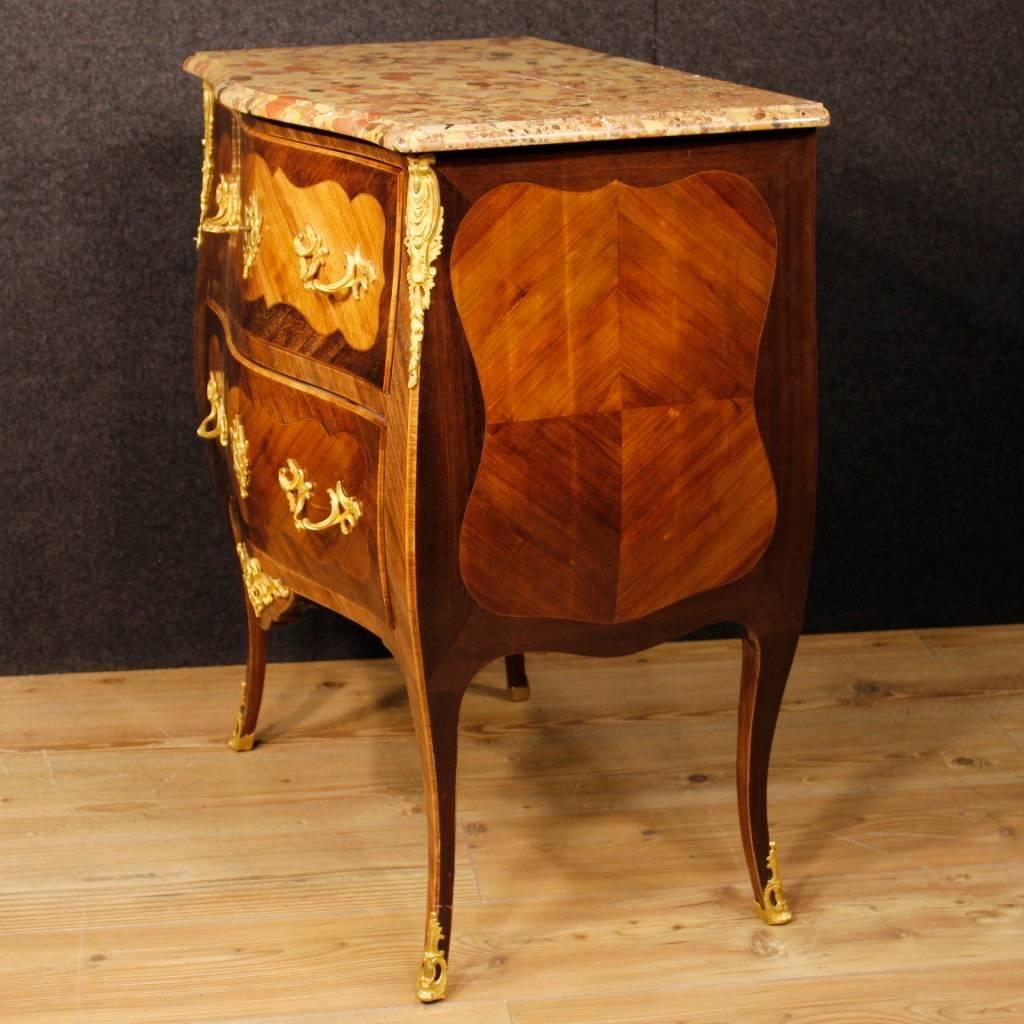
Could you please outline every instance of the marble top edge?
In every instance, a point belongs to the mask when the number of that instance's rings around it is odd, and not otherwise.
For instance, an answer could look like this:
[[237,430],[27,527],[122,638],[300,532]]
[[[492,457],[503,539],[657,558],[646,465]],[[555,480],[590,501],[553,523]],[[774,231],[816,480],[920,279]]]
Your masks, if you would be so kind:
[[223,105],[243,113],[356,138],[402,153],[429,152],[818,127],[829,124],[828,111],[819,103],[531,37],[504,38],[198,52],[184,62],[184,69],[210,83]]

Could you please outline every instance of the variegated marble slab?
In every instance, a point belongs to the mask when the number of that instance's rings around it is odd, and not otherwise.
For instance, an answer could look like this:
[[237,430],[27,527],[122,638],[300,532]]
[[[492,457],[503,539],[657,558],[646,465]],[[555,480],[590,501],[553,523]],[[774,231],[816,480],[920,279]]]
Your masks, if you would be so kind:
[[212,84],[221,103],[232,109],[294,125],[312,127],[372,142],[397,152],[424,152],[825,126],[830,118],[822,104],[539,39],[511,38],[200,52],[186,60],[185,69]]

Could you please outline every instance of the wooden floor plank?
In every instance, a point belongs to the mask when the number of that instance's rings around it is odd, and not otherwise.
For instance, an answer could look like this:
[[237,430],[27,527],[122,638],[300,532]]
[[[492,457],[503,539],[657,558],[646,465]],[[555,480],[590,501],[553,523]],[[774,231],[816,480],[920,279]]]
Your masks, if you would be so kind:
[[[739,883],[746,878],[734,808],[716,805],[640,812],[513,817],[468,823],[469,845],[483,899],[505,901],[520,893],[522,878],[529,878],[529,899],[549,899],[571,886],[577,891],[607,891],[629,877],[632,891],[670,890],[678,884]],[[1002,786],[948,788],[922,804],[908,801],[905,794],[877,794],[850,801],[809,800],[775,803],[773,836],[777,839],[783,874],[791,878],[911,870],[938,871],[952,859],[959,864],[1003,863],[1024,855],[1024,805],[1020,800],[1024,786],[1020,781]]]
[[1020,961],[967,967],[954,973],[946,969],[876,973],[867,982],[861,975],[780,981],[746,986],[701,987],[594,997],[569,997],[559,1000],[512,1000],[512,1024],[683,1024],[911,1024],[1015,1024],[1024,1019],[1024,988],[1015,993],[1006,992],[1005,978],[1020,971]]
[[426,841],[417,755],[403,687],[390,661],[271,666],[258,749],[238,756],[223,745],[238,700],[238,667],[0,679],[0,1020],[85,1024],[404,1024],[430,1016],[457,1024],[818,1024],[910,1024],[1024,1020],[1018,979],[1024,967],[1024,626],[804,638],[779,726],[771,782],[771,817],[795,921],[784,929],[766,929],[753,915],[738,841],[732,769],[739,648],[734,640],[672,645],[613,661],[530,655],[534,699],[523,705],[506,700],[500,664],[484,670],[465,701],[460,758],[457,900],[450,1003],[424,1011],[411,997],[421,931]]
[[[800,921],[784,928],[765,928],[749,910],[717,892],[681,890],[673,899],[558,900],[472,907],[458,914],[451,997],[490,1005],[520,993],[617,995],[663,989],[667,979],[692,986],[760,984],[776,980],[813,979],[940,967],[951,973],[1001,961],[1016,948],[1024,926],[1024,889],[1017,864],[977,869],[953,865],[908,906],[906,875],[867,876],[852,889],[848,880],[833,879],[813,900],[801,899]],[[343,1009],[393,1005],[395,993],[408,990],[420,914],[413,911],[324,918],[312,915],[273,923],[242,920],[115,929],[93,928],[85,919],[79,932],[19,936],[0,945],[8,970],[0,1006],[14,1020],[60,1020],[60,1012],[80,1009],[88,1021],[162,1024],[231,1013],[240,997],[263,1013],[308,1014],[329,1005]],[[37,975],[46,963],[47,997],[39,1001],[35,982],[8,969],[12,958]]]

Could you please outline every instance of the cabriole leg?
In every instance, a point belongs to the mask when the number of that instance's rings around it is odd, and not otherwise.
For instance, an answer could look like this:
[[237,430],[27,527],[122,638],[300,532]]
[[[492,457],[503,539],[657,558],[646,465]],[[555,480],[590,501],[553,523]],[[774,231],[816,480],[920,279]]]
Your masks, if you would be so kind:
[[465,691],[479,666],[451,663],[438,669],[429,681],[403,662],[402,667],[415,723],[423,776],[428,836],[428,879],[424,951],[416,987],[416,995],[423,1003],[436,1002],[446,997],[451,940],[456,838],[456,773],[459,712]]
[[456,826],[455,810],[458,722],[464,687],[456,690],[428,691],[426,699],[429,723],[429,741],[421,746],[430,836],[429,853],[427,914],[424,953],[417,985],[417,997],[424,1002],[433,1002],[445,998],[448,976],[448,960],[451,938],[455,862]]
[[530,686],[525,667],[525,655],[520,653],[506,656],[504,660],[506,677],[507,691],[512,700],[517,702],[529,700],[530,695]]
[[783,892],[774,842],[770,842],[767,815],[767,780],[771,747],[781,702],[799,637],[799,629],[759,635],[747,630],[743,642],[743,660],[739,710],[737,760],[737,784],[741,836],[758,912],[766,923],[775,925],[787,923],[792,917]]
[[242,683],[240,704],[229,743],[230,748],[240,752],[251,750],[254,744],[255,734],[262,698],[266,665],[267,634],[253,608],[248,597],[245,602],[247,618],[248,642],[246,673]]

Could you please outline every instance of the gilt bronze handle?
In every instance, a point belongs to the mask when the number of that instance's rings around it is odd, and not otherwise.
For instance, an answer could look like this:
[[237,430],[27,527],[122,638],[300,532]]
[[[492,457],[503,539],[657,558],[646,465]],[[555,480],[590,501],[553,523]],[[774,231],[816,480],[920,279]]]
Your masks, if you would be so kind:
[[348,291],[353,299],[359,301],[376,279],[377,273],[374,263],[363,257],[358,244],[353,251],[345,254],[346,268],[343,277],[331,283],[324,283],[317,278],[330,252],[322,237],[310,224],[306,224],[303,230],[294,236],[293,245],[299,260],[299,276],[304,288],[327,294]]
[[224,375],[219,371],[212,371],[209,375],[206,392],[207,398],[210,405],[210,411],[197,428],[197,435],[204,439],[217,439],[222,447],[227,447],[229,442],[229,427],[226,413],[225,400]]
[[322,521],[314,522],[303,516],[306,505],[316,486],[306,479],[305,471],[290,457],[285,467],[280,468],[278,476],[279,484],[287,497],[296,529],[317,532],[337,526],[343,535],[349,535],[362,516],[363,510],[361,503],[346,493],[340,480],[335,487],[326,490],[332,510]]

